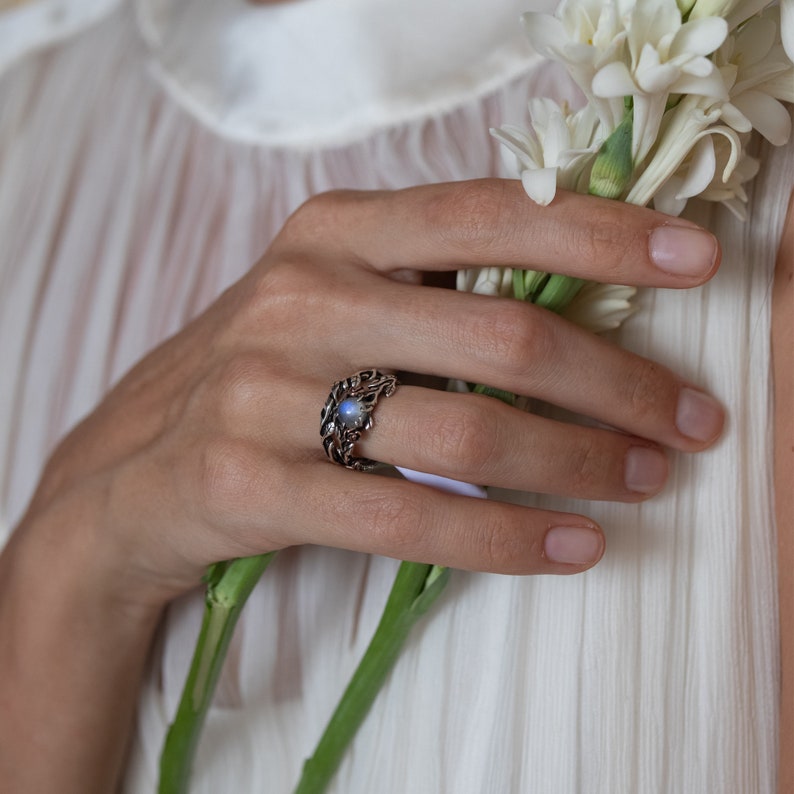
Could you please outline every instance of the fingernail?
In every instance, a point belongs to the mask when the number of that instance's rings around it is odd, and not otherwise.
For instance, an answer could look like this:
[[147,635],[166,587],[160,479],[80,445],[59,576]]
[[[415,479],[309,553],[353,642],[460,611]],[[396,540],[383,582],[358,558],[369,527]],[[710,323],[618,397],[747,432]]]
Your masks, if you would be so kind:
[[664,225],[656,228],[651,232],[649,240],[649,250],[651,259],[658,268],[673,275],[696,276],[706,275],[714,267],[718,252],[718,245],[715,237],[707,231],[684,226]]
[[554,527],[547,532],[544,542],[544,551],[547,559],[556,563],[583,564],[594,563],[599,559],[603,551],[603,537],[593,529],[578,527]]
[[655,493],[660,490],[667,478],[668,468],[667,458],[661,450],[645,447],[631,447],[626,454],[624,462],[624,477],[625,485],[629,490],[644,494]]
[[721,431],[724,421],[724,411],[718,402],[708,395],[690,388],[681,388],[679,396],[675,421],[676,426],[682,434],[694,440],[702,442],[710,441],[717,438]]

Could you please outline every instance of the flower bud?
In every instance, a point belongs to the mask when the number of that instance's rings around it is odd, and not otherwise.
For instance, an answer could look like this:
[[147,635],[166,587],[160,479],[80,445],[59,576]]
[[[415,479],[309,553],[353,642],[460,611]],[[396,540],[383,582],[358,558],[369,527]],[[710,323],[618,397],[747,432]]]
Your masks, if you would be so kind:
[[629,186],[633,171],[632,150],[632,120],[631,113],[627,112],[623,120],[604,142],[601,147],[592,168],[588,192],[592,195],[614,199],[618,199]]

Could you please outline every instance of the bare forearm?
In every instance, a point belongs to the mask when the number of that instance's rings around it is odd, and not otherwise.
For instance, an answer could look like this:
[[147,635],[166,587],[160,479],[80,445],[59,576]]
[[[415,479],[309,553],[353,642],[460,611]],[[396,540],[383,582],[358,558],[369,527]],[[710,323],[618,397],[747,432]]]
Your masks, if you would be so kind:
[[[68,524],[60,525],[54,511],[30,520],[21,526],[0,559],[0,768],[4,791],[12,794],[35,794],[58,791],[64,794],[114,791],[118,784],[134,718],[136,695],[158,618],[156,608],[140,606],[103,587],[86,543],[87,534]],[[67,508],[62,518],[80,520]]]

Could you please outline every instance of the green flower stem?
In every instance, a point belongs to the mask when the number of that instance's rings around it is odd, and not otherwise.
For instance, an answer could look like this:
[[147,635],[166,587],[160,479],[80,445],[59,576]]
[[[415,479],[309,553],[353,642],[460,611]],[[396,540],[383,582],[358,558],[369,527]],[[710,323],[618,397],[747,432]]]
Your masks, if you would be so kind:
[[207,589],[203,622],[176,716],[167,734],[160,761],[159,794],[183,794],[188,791],[191,769],[207,712],[211,703],[222,667],[235,626],[244,605],[255,585],[276,554],[272,553],[217,563],[209,568],[205,578]]
[[[623,120],[602,145],[598,153],[591,173],[588,192],[592,195],[616,200],[624,195],[630,186],[633,175],[632,147],[633,109],[631,103],[627,103]],[[556,274],[548,274],[527,270],[514,270],[512,276],[513,294],[517,299],[531,302],[556,313],[562,313],[586,282],[582,279]]]
[[365,718],[414,625],[436,600],[445,587],[449,578],[449,569],[420,563],[402,562],[400,566],[379,623],[367,649],[311,757],[305,762],[300,780],[293,794],[320,794],[325,791],[338,768],[347,747]]
[[532,302],[541,307],[557,313],[561,313],[566,308],[586,282],[584,280],[573,277],[553,274],[546,283],[541,292]]

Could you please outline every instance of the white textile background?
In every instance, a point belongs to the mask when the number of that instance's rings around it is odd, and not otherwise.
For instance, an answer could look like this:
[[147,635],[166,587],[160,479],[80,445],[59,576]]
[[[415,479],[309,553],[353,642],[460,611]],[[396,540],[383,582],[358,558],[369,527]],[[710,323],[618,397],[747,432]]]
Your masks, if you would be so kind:
[[[699,456],[674,455],[672,481],[663,495],[642,505],[586,504],[526,495],[527,502],[591,513],[607,530],[608,555],[592,572],[572,578],[517,578],[461,573],[412,640],[345,761],[333,789],[338,794],[537,792],[544,794],[770,794],[774,791],[777,723],[777,626],[769,448],[769,294],[774,256],[794,168],[791,145],[786,152],[766,150],[746,225],[720,213],[712,222],[725,248],[724,266],[711,284],[689,292],[643,292],[641,310],[621,331],[620,343],[669,365],[716,394],[730,411],[726,435],[715,448]],[[161,83],[168,65],[150,54],[125,3],[105,20],[65,43],[17,63],[0,80],[0,480],[0,520],[9,525],[18,518],[51,446],[138,357],[197,313],[259,256],[288,214],[311,194],[333,187],[394,188],[417,183],[500,174],[500,158],[487,127],[522,120],[526,96],[560,92],[557,74],[528,60],[522,74],[502,72],[502,86],[475,80],[446,107],[403,107],[392,116],[349,129],[346,142],[275,146],[224,133],[223,117],[208,125],[188,112]],[[397,564],[393,561],[313,547],[283,552],[252,596],[231,653],[217,705],[210,715],[195,778],[194,791],[288,792],[373,631]],[[196,594],[171,608],[142,697],[140,721],[126,792],[151,792],[164,729],[174,711],[200,619],[201,599]],[[471,26],[490,14],[486,3],[461,9]]]

